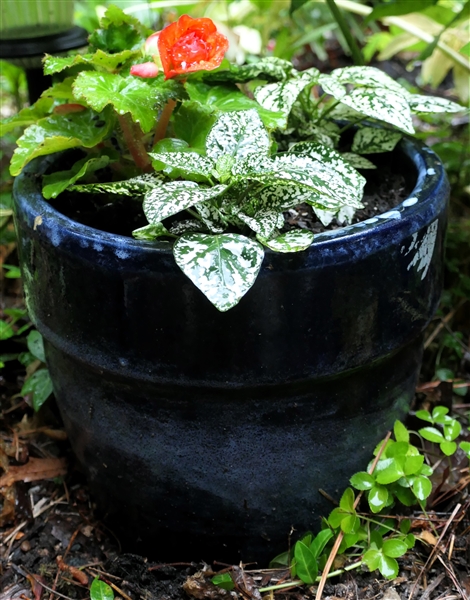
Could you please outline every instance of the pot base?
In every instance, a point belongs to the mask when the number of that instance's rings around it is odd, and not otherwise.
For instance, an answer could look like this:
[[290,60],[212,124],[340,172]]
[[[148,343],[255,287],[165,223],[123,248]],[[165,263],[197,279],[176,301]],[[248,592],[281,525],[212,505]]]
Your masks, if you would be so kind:
[[421,359],[422,341],[418,339],[380,362],[335,378],[270,387],[238,389],[168,387],[111,376],[79,363],[47,344],[47,355],[58,401],[73,448],[88,477],[92,491],[108,522],[126,548],[162,560],[196,560],[255,561],[264,566],[277,554],[287,549],[291,530],[296,538],[307,530],[320,528],[320,518],[335,508],[319,493],[320,488],[338,500],[353,473],[366,468],[375,446],[396,420],[404,416],[413,397]]

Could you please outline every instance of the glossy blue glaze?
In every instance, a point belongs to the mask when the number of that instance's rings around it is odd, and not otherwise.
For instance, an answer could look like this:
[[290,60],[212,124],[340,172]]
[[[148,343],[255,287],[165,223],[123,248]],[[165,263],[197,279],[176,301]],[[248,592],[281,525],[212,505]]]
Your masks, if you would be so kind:
[[420,368],[422,332],[434,314],[440,297],[448,185],[441,163],[429,149],[409,140],[402,142],[400,167],[415,175],[416,185],[409,198],[393,211],[366,222],[319,235],[307,251],[290,255],[268,252],[255,285],[234,309],[220,314],[175,265],[168,242],[141,242],[82,226],[58,213],[42,198],[37,177],[53,159],[32,163],[14,184],[16,220],[27,303],[34,322],[44,336],[55,392],[74,450],[85,469],[97,498],[132,547],[149,548],[163,560],[193,558],[265,561],[287,547],[287,538],[292,524],[300,532],[318,525],[320,516],[331,508],[318,492],[319,487],[338,498],[352,473],[365,467],[376,442],[408,408]]

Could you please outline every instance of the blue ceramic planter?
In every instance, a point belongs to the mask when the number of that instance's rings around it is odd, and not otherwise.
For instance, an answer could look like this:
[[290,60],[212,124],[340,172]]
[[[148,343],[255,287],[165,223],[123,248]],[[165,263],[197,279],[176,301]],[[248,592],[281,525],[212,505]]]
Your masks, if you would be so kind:
[[422,355],[422,333],[437,308],[440,293],[448,185],[441,163],[428,148],[404,140],[398,153],[398,165],[417,181],[411,196],[393,211],[357,225],[318,235],[309,250],[294,254],[268,254],[255,285],[234,309],[220,314],[175,265],[169,244],[137,241],[86,227],[61,215],[42,198],[37,177],[52,161],[33,162],[15,182],[16,223],[27,303],[32,319],[44,337],[55,393],[75,453],[86,472],[97,501],[128,546],[164,559],[256,560],[261,564],[287,548],[289,532],[317,528],[320,516],[332,510],[319,488],[338,499],[353,472],[364,469],[377,442],[410,407]]

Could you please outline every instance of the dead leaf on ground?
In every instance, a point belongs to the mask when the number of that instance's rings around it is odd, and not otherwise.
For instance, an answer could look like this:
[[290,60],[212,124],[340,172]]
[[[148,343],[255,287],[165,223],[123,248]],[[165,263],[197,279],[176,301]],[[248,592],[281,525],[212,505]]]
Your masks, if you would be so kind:
[[49,479],[67,474],[67,463],[65,459],[61,458],[47,458],[43,459],[31,457],[25,465],[9,467],[6,473],[0,479],[0,487],[8,487],[18,481],[28,482],[45,479]]
[[194,575],[189,577],[182,586],[187,595],[198,600],[227,600],[233,598],[232,593],[214,585],[210,580],[206,578],[202,572],[199,572]]

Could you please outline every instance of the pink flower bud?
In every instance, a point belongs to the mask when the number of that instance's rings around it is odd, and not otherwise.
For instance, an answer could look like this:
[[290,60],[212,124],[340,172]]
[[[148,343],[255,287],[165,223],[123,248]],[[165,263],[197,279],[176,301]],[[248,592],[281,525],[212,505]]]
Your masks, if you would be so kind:
[[153,62],[140,63],[142,64],[133,65],[130,70],[130,74],[136,76],[143,78],[155,78],[158,74],[158,69],[157,65]]

